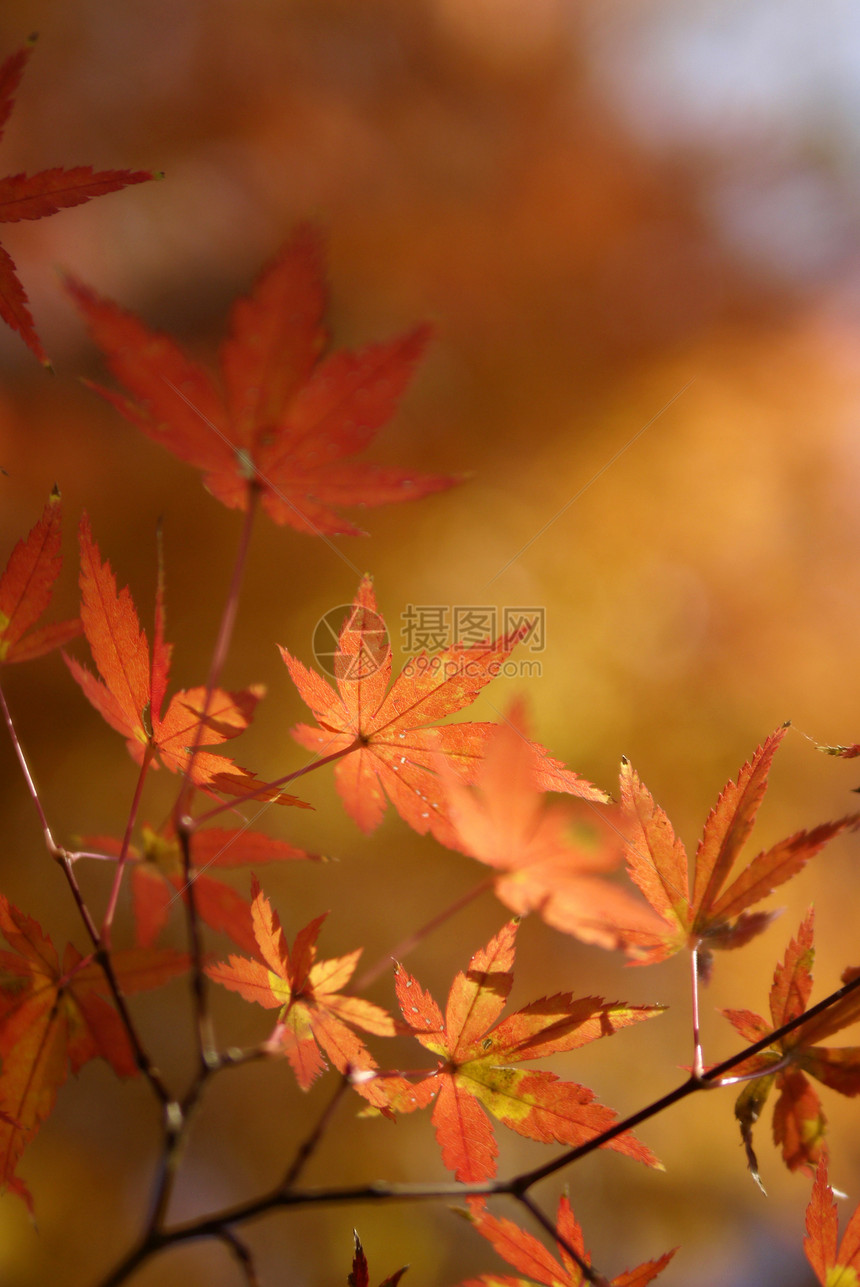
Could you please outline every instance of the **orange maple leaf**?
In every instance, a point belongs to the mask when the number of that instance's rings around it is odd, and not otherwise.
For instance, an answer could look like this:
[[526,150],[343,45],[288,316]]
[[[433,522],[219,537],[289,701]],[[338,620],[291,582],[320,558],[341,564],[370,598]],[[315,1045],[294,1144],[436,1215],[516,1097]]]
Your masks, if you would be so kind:
[[[190,879],[194,886],[195,907],[202,920],[214,930],[228,934],[242,950],[254,954],[257,949],[249,904],[237,891],[209,874],[209,870],[276,861],[322,861],[321,856],[247,828],[232,829],[209,828],[195,831],[190,837],[191,857]],[[131,885],[137,940],[144,948],[153,945],[167,922],[170,907],[179,895],[186,897],[186,880],[183,853],[170,823],[159,832],[144,824],[141,847],[129,846],[127,856],[131,866]],[[89,836],[81,841],[81,845],[119,858],[122,844],[112,836]]]
[[712,950],[740,947],[767,927],[776,913],[748,910],[801,870],[807,861],[843,830],[860,826],[860,813],[796,833],[755,856],[727,888],[723,887],[750,833],[764,795],[773,758],[785,734],[786,726],[777,729],[742,767],[736,782],[728,781],[708,817],[696,852],[691,892],[688,855],[667,817],[625,759],[621,772],[621,800],[629,822],[627,845],[628,871],[666,926],[642,955],[642,963],[661,961],[685,948],[698,950],[701,976],[707,978]]
[[265,690],[259,685],[232,693],[216,688],[208,695],[204,686],[175,693],[163,715],[172,647],[164,641],[163,581],[160,574],[156,597],[154,640],[151,658],[146,634],[141,630],[135,606],[127,587],[118,592],[110,563],[103,563],[85,514],[80,522],[82,626],[103,683],[77,661],[64,653],[66,665],[90,702],[111,727],[123,735],[133,759],[142,764],[145,754],[156,755],[171,772],[189,772],[194,784],[209,792],[217,791],[309,807],[295,798],[260,788],[253,774],[206,749],[197,749],[198,740],[210,747],[240,735],[247,727]]
[[[567,1195],[562,1195],[559,1202],[556,1226],[560,1263],[539,1240],[510,1220],[497,1218],[489,1213],[484,1202],[476,1200],[471,1202],[468,1217],[478,1231],[512,1267],[527,1276],[514,1278],[488,1274],[462,1283],[460,1287],[531,1287],[535,1281],[547,1287],[581,1287],[585,1280],[581,1267],[569,1252],[568,1247],[573,1248],[585,1263],[591,1265],[590,1257],[585,1250],[583,1233],[574,1215]],[[674,1249],[654,1261],[649,1261],[612,1279],[608,1287],[644,1287],[659,1275],[676,1253]]]
[[[806,1073],[845,1096],[860,1095],[860,1046],[831,1049],[814,1044],[860,1019],[860,992],[854,990],[819,1015],[798,1026],[771,1047],[755,1055],[736,1068],[737,1075],[760,1071],[762,1075],[748,1082],[741,1091],[735,1106],[752,1175],[761,1184],[752,1143],[752,1128],[773,1088],[780,1091],[774,1106],[773,1135],[788,1169],[810,1172],[823,1154],[826,1119],[818,1096]],[[812,988],[814,915],[811,909],[802,921],[797,939],[792,939],[783,960],[776,967],[770,994],[771,1025],[752,1011],[722,1009],[737,1031],[752,1044],[767,1036],[769,1032],[799,1017],[807,1009]]]
[[[7,1186],[31,1206],[27,1187],[14,1173],[23,1151],[52,1110],[58,1090],[67,1078],[69,1066],[76,1074],[87,1061],[97,1057],[105,1058],[119,1077],[133,1076],[138,1070],[126,1030],[110,999],[104,974],[93,960],[85,961],[71,944],[67,945],[61,966],[56,950],[37,922],[16,908],[0,894],[0,930],[13,950],[0,952],[0,1186]],[[126,993],[157,986],[187,969],[188,957],[170,950],[154,952],[135,949],[111,954],[115,976]]]
[[[325,756],[346,752],[335,766],[335,782],[348,813],[366,834],[378,827],[386,807],[386,796],[408,824],[420,834],[430,833],[445,846],[457,847],[457,837],[449,819],[440,770],[447,763],[467,782],[474,781],[495,724],[474,722],[443,725],[434,723],[470,704],[495,675],[527,627],[496,640],[473,646],[456,644],[431,657],[423,652],[412,658],[393,684],[391,651],[384,623],[378,612],[371,579],[365,576],[342,628],[333,662],[337,689],[281,648],[282,657],[298,690],[318,721],[318,729],[301,723],[290,731],[304,748]],[[535,783],[544,789],[566,792],[588,799],[605,801],[606,795],[564,767],[536,743],[529,743]]]
[[325,294],[319,233],[302,225],[260,276],[249,297],[238,300],[232,312],[230,334],[220,353],[223,393],[206,370],[188,358],[168,336],[148,330],[138,319],[71,279],[67,284],[114,376],[127,388],[130,399],[95,386],[126,418],[181,459],[203,470],[205,487],[228,507],[246,509],[252,490],[259,490],[264,508],[275,521],[312,534],[363,534],[339,512],[341,506],[371,506],[413,499],[447,488],[459,480],[453,476],[427,475],[343,459],[363,450],[392,416],[426,344],[430,332],[423,326],[391,341],[352,352],[337,352],[320,360],[329,338],[323,321]]
[[608,948],[635,947],[644,931],[660,929],[660,920],[647,904],[605,877],[619,865],[623,854],[617,808],[594,801],[566,801],[547,806],[544,792],[536,784],[534,751],[528,736],[522,703],[517,702],[489,738],[475,788],[471,789],[443,764],[448,816],[455,832],[457,848],[499,871],[494,887],[498,898],[520,916],[535,909],[547,923],[582,940]]
[[[579,1146],[614,1124],[617,1114],[594,1100],[593,1092],[576,1083],[561,1081],[551,1072],[519,1070],[513,1064],[571,1050],[662,1012],[663,1006],[632,1006],[564,993],[540,999],[497,1023],[512,985],[517,921],[510,921],[484,948],[473,954],[466,972],[457,974],[450,990],[445,1017],[429,993],[398,964],[395,971],[396,991],[403,1018],[421,1044],[440,1058],[437,1069],[417,1083],[393,1077],[380,1082],[392,1110],[408,1113],[434,1102],[432,1120],[444,1163],[460,1181],[480,1181],[495,1175],[497,1148],[487,1111],[514,1131],[530,1139]],[[661,1166],[651,1151],[627,1131],[603,1145],[649,1165]]]
[[[352,1269],[348,1277],[348,1287],[369,1287],[370,1283],[367,1259],[357,1232],[354,1230],[354,1244],[355,1248]],[[379,1287],[396,1287],[408,1267],[406,1266],[387,1277],[380,1283]]]
[[841,1242],[838,1246],[838,1216],[833,1191],[828,1182],[826,1162],[823,1157],[819,1160],[811,1197],[806,1214],[807,1235],[804,1239],[804,1252],[822,1287],[856,1287],[860,1279],[860,1206],[856,1208],[849,1220]]
[[[105,194],[158,177],[150,171],[93,171],[89,165],[67,169],[57,167],[31,175],[17,174],[0,180],[0,223],[39,219]],[[27,346],[45,366],[51,365],[39,341],[27,303],[27,296],[17,276],[13,260],[0,246],[0,316],[14,330],[19,332]],[[34,37],[0,66],[0,138],[10,114],[23,71],[35,41]]]
[[[323,1051],[341,1074],[373,1070],[378,1066],[351,1026],[381,1036],[394,1036],[396,1029],[394,1021],[383,1008],[361,998],[341,995],[354,971],[362,948],[340,958],[317,960],[316,941],[327,913],[318,916],[299,932],[291,950],[284,937],[280,922],[255,877],[252,881],[252,918],[257,947],[256,959],[230,955],[228,961],[205,967],[209,977],[248,1000],[279,1012],[277,1024],[268,1045],[285,1053],[303,1090],[307,1090],[326,1067]],[[356,1084],[356,1089],[373,1103],[382,1100],[376,1085],[371,1081]]]
[[61,505],[59,492],[55,487],[39,521],[24,539],[17,543],[0,578],[0,665],[31,660],[74,638],[81,630],[81,622],[76,619],[45,626],[37,630],[31,630],[49,604],[62,561],[60,552],[61,532]]

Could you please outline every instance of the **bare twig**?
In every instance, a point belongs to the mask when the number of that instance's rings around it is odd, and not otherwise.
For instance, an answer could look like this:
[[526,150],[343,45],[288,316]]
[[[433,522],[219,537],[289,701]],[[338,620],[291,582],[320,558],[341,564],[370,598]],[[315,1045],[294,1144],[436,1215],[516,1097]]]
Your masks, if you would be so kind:
[[231,1230],[224,1228],[218,1236],[228,1247],[232,1251],[244,1274],[248,1287],[259,1287],[259,1280],[250,1250]]
[[306,1139],[300,1144],[295,1157],[288,1169],[281,1184],[281,1189],[285,1192],[291,1189],[315,1151],[333,1116],[334,1112],[350,1084],[349,1074],[342,1076],[335,1093],[323,1111],[318,1121]]
[[57,856],[58,848],[54,840],[40,796],[30,769],[1,686],[0,687],[0,705],[15,754],[21,768],[27,789],[36,809],[47,849],[52,856]]
[[208,1072],[217,1066],[217,1056],[207,1002],[207,988],[203,965],[203,953],[201,929],[196,900],[196,894],[191,867],[191,837],[188,830],[180,824],[177,830],[183,859],[183,878],[185,890],[184,903],[191,958],[191,984],[201,1069]]
[[122,842],[113,882],[101,929],[101,940],[106,949],[110,948],[111,929],[126,864],[134,826],[138,815],[145,780],[154,755],[153,748],[148,746],[145,750]]
[[203,742],[205,722],[214,691],[218,685],[229,650],[237,616],[240,593],[260,492],[256,485],[248,483],[248,500],[237,553],[209,669],[203,706],[186,766],[181,787],[174,808],[174,817],[178,826],[187,813],[194,790],[192,776],[194,761]]
[[693,1059],[692,1072],[695,1077],[701,1078],[704,1072],[704,1064],[700,1033],[699,988],[699,961],[698,948],[693,948],[690,957],[691,979],[691,1004],[694,1052]]
[[393,960],[399,962],[432,932],[494,885],[495,877],[491,876],[484,879],[433,917],[417,930],[399,943],[393,950],[382,957],[372,966],[365,970],[350,990],[361,993],[390,967]]
[[541,1226],[568,1254],[578,1266],[584,1278],[597,1287],[609,1287],[607,1280],[595,1270],[593,1266],[573,1247],[556,1226],[535,1203],[528,1193],[522,1193],[517,1195],[518,1200]]

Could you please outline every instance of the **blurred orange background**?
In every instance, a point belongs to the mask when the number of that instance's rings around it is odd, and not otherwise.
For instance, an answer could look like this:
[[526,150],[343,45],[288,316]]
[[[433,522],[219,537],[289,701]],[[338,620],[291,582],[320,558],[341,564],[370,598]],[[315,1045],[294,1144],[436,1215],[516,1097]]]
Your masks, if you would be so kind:
[[[327,230],[333,343],[353,347],[431,320],[437,338],[413,386],[368,457],[425,471],[471,473],[470,482],[414,505],[352,513],[371,535],[324,544],[261,520],[255,532],[226,684],[267,683],[269,692],[237,758],[270,779],[305,762],[287,729],[306,714],[274,647],[283,643],[310,665],[313,628],[324,611],[351,600],[361,572],[370,571],[395,644],[405,605],[540,605],[547,615],[540,677],[498,679],[473,709],[486,720],[524,694],[537,738],[584,776],[614,791],[619,756],[628,755],[691,849],[720,787],[776,725],[792,720],[753,842],[757,847],[855,808],[858,766],[818,755],[808,739],[847,744],[860,739],[858,251],[857,16],[836,2],[752,6],[552,0],[89,0],[83,4],[6,0],[0,11],[0,58],[40,32],[0,149],[3,174],[72,164],[164,170],[166,177],[41,221],[2,229],[57,374],[46,375],[12,332],[0,330],[1,557],[35,522],[55,480],[64,492],[66,560],[51,616],[76,612],[76,523],[85,507],[102,550],[151,623],[157,518],[163,517],[174,685],[204,681],[241,522],[204,493],[196,474],[142,437],[79,381],[106,375],[57,279],[61,267],[213,360],[229,307],[301,219]],[[609,1275],[682,1244],[660,1283],[791,1287],[812,1281],[800,1247],[808,1181],[787,1174],[769,1141],[769,1109],[756,1131],[768,1201],[747,1177],[729,1091],[695,1098],[639,1131],[667,1164],[664,1176],[602,1154],[536,1190],[550,1212],[565,1181],[597,1266]],[[158,1118],[145,1085],[119,1085],[94,1063],[68,1083],[20,1168],[36,1199],[37,1228],[12,1196],[0,1201],[0,1279],[6,1287],[94,1287],[141,1229],[157,1154]],[[350,824],[325,772],[305,784],[315,812],[269,811],[264,826],[338,861],[259,872],[290,934],[330,907],[320,952],[338,956],[363,943],[368,964],[480,879],[476,864],[410,832],[392,812],[369,840]],[[514,1005],[560,989],[671,1005],[669,1015],[549,1065],[625,1114],[679,1083],[690,1057],[687,976],[681,959],[642,972],[530,920],[522,927]],[[375,1282],[409,1262],[409,1287],[444,1287],[502,1266],[490,1248],[439,1204],[310,1209],[267,1216],[241,1232],[257,1255],[262,1285],[346,1283],[356,1226]],[[132,762],[53,656],[7,672],[3,683],[58,838],[122,831],[136,778]],[[171,1213],[177,1221],[255,1195],[275,1182],[332,1092],[326,1081],[303,1098],[284,1065],[251,1066],[216,1078],[194,1127]],[[857,959],[857,837],[833,845],[775,900],[786,913],[756,944],[720,960],[704,1004],[705,1056],[714,1062],[738,1047],[715,1005],[765,1010],[773,966],[813,899],[819,932],[816,999]],[[312,1184],[445,1180],[426,1113],[396,1124],[359,1120],[343,1105],[305,1179]],[[2,890],[60,941],[84,942],[63,880],[50,864],[8,744],[2,743]],[[408,964],[441,1001],[454,974],[504,921],[504,908],[486,897],[415,951]],[[135,1006],[165,1074],[180,1092],[194,1069],[187,991],[177,983]],[[200,1243],[165,1255],[137,1273],[135,1286],[229,1287],[242,1277],[223,1246]],[[825,1090],[836,1185],[860,1198],[860,1137],[855,1106]],[[213,999],[223,1042],[247,1044],[265,1036],[267,1016],[221,995]],[[502,1176],[552,1156],[499,1129]],[[173,784],[155,781],[143,815],[158,822]],[[107,882],[92,869],[81,876],[95,907],[103,906]],[[370,989],[379,1004],[394,1005],[390,975]],[[184,942],[177,915],[167,941]]]

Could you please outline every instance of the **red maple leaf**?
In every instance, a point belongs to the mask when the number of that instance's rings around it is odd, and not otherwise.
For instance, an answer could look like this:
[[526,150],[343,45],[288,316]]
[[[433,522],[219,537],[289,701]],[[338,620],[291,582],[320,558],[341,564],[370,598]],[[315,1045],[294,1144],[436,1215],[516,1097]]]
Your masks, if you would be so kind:
[[629,821],[627,848],[629,872],[666,926],[642,957],[643,964],[663,960],[685,948],[698,950],[701,972],[706,978],[712,950],[739,947],[761,932],[772,920],[775,913],[748,910],[793,876],[837,834],[860,823],[860,813],[790,836],[755,856],[727,887],[723,888],[749,835],[765,792],[773,758],[787,730],[783,726],[771,735],[740,770],[736,782],[728,781],[708,817],[696,852],[691,891],[688,855],[664,811],[658,806],[626,760],[621,769],[621,800]]
[[616,808],[593,801],[565,801],[547,806],[544,792],[536,785],[535,758],[527,732],[522,704],[517,702],[489,738],[474,790],[468,787],[443,765],[448,817],[455,831],[457,848],[499,871],[494,888],[499,899],[520,916],[535,909],[549,925],[607,949],[637,945],[644,931],[660,929],[660,920],[647,904],[606,878],[619,864],[624,853]]
[[77,661],[64,653],[65,663],[91,703],[111,727],[123,735],[133,759],[142,764],[145,754],[155,755],[171,772],[189,772],[192,782],[203,789],[305,806],[297,798],[261,789],[253,774],[207,749],[196,749],[198,741],[215,746],[244,732],[265,689],[258,685],[232,693],[216,688],[208,695],[204,686],[175,693],[163,715],[172,647],[164,641],[163,583],[160,575],[156,597],[154,640],[151,658],[147,636],[140,628],[136,609],[127,587],[118,592],[109,562],[102,563],[86,514],[80,522],[82,626],[103,683]]
[[[489,1213],[484,1202],[476,1200],[471,1203],[468,1217],[478,1231],[512,1267],[528,1277],[513,1277],[487,1274],[463,1283],[460,1287],[531,1287],[535,1281],[547,1287],[579,1287],[586,1282],[580,1266],[567,1249],[569,1245],[590,1266],[591,1260],[585,1250],[583,1234],[565,1194],[560,1198],[556,1224],[560,1262],[551,1254],[538,1239],[509,1220],[497,1218]],[[649,1261],[612,1279],[608,1287],[644,1287],[659,1275],[676,1253],[674,1249],[654,1261]]]
[[0,665],[31,660],[72,639],[81,632],[81,622],[76,619],[45,626],[37,630],[32,629],[49,604],[62,561],[60,552],[61,534],[61,505],[59,492],[55,487],[40,519],[25,538],[17,543],[0,578]]
[[[149,171],[93,171],[89,165],[67,169],[58,167],[42,171],[33,175],[17,174],[0,180],[0,223],[39,219],[105,194],[158,177]],[[17,276],[13,260],[0,246],[0,316],[14,330],[18,331],[34,355],[46,366],[51,365],[38,339],[27,303],[27,296]],[[10,114],[23,71],[35,41],[34,37],[0,66],[0,138]]]
[[[247,828],[232,829],[210,828],[195,831],[190,837],[191,855],[190,879],[194,886],[195,907],[202,920],[214,930],[228,934],[242,950],[254,954],[257,949],[249,904],[237,891],[209,874],[211,868],[220,869],[274,861],[321,860],[321,856],[309,853],[288,843]],[[146,948],[153,945],[167,922],[170,907],[179,895],[185,897],[187,884],[182,849],[169,823],[160,833],[143,825],[141,847],[129,846],[127,854],[131,867],[131,886],[138,943]],[[112,837],[92,836],[83,838],[82,845],[119,858],[122,843]]]
[[[284,937],[280,922],[254,877],[252,884],[252,918],[257,947],[255,960],[231,955],[227,961],[205,967],[209,977],[248,1000],[280,1012],[269,1046],[284,1052],[289,1060],[302,1089],[307,1090],[326,1067],[323,1052],[342,1074],[375,1069],[377,1065],[352,1026],[376,1035],[391,1036],[397,1031],[393,1019],[381,1007],[361,998],[341,995],[354,971],[362,948],[336,959],[317,960],[316,941],[327,913],[318,916],[299,932],[291,950]],[[382,1099],[375,1084],[371,1081],[355,1084],[360,1093],[374,1103]]]
[[[76,1074],[87,1061],[97,1057],[105,1058],[119,1077],[133,1076],[138,1070],[126,1030],[109,997],[108,986],[101,968],[92,960],[85,961],[71,944],[67,945],[61,966],[55,947],[36,922],[0,895],[0,928],[12,951],[0,951],[0,1186],[7,1186],[31,1206],[27,1187],[14,1173],[23,1150],[52,1110],[58,1090],[67,1078],[69,1066]],[[112,953],[111,960],[116,978],[125,993],[157,986],[187,969],[188,957],[175,952],[134,949]]]
[[[449,994],[445,1017],[429,993],[398,964],[395,969],[396,992],[404,1019],[422,1045],[440,1058],[437,1069],[416,1084],[403,1078],[387,1078],[380,1083],[391,1109],[408,1113],[433,1102],[432,1120],[444,1163],[460,1181],[480,1181],[495,1175],[497,1148],[487,1111],[514,1131],[530,1139],[579,1146],[608,1128],[617,1118],[612,1110],[595,1102],[593,1092],[576,1083],[560,1081],[552,1072],[519,1070],[514,1065],[546,1055],[568,1051],[662,1012],[662,1006],[632,1006],[564,993],[540,999],[497,1023],[512,985],[517,921],[508,922],[487,946],[472,955],[467,971],[456,976]],[[657,1158],[628,1131],[603,1146],[659,1168]]]
[[[789,1169],[810,1172],[823,1154],[826,1119],[818,1096],[808,1079],[808,1074],[847,1097],[860,1094],[860,1046],[832,1049],[814,1044],[860,1019],[860,992],[854,991],[737,1068],[737,1074],[762,1073],[743,1087],[735,1106],[752,1174],[759,1184],[758,1169],[752,1145],[752,1128],[773,1088],[780,1091],[774,1106],[773,1136]],[[801,924],[797,939],[792,939],[783,960],[776,967],[770,994],[771,1025],[752,1011],[726,1009],[722,1011],[742,1036],[752,1044],[767,1036],[769,1032],[799,1017],[807,1009],[812,987],[814,913],[810,910]]]
[[[393,684],[391,651],[384,623],[378,612],[371,579],[366,576],[361,582],[353,606],[342,627],[333,661],[336,689],[281,647],[280,651],[298,691],[317,719],[319,728],[300,723],[290,731],[303,747],[325,757],[347,751],[335,766],[335,783],[349,814],[364,832],[369,833],[380,823],[388,800],[419,835],[431,832],[443,845],[457,847],[457,835],[447,815],[447,803],[440,772],[447,763],[465,781],[473,783],[495,724],[474,722],[441,725],[436,722],[472,703],[495,675],[527,627],[494,641],[472,646],[456,644],[431,657],[423,652],[412,658]],[[605,801],[606,795],[550,757],[542,747],[529,742],[535,784],[543,789],[567,792],[588,799]]]
[[[367,1260],[357,1232],[354,1230],[354,1244],[355,1248],[352,1269],[348,1277],[348,1287],[369,1287],[370,1281]],[[387,1277],[380,1283],[379,1287],[396,1287],[408,1267],[406,1266]]]
[[856,1208],[849,1220],[841,1242],[838,1246],[838,1216],[833,1191],[828,1182],[826,1162],[822,1157],[818,1164],[811,1197],[806,1214],[807,1235],[804,1240],[805,1254],[822,1287],[855,1287],[860,1279],[860,1207]]
[[98,387],[98,391],[148,436],[203,472],[205,487],[227,506],[246,509],[252,489],[259,490],[264,508],[275,521],[312,534],[362,534],[340,511],[341,506],[371,506],[413,499],[447,488],[459,480],[453,476],[427,475],[345,459],[364,449],[392,416],[426,344],[429,332],[424,326],[391,341],[321,358],[329,339],[323,320],[325,301],[320,234],[302,225],[259,277],[250,296],[234,304],[229,335],[220,352],[221,388],[167,336],[149,330],[137,318],[70,279],[68,286],[114,376],[127,388],[130,399]]

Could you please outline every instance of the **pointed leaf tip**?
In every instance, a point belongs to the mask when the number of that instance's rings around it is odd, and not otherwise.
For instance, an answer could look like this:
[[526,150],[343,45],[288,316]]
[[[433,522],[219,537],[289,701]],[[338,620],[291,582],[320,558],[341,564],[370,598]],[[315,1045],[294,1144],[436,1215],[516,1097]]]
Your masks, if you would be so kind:
[[[262,507],[274,522],[317,536],[364,534],[340,512],[344,507],[401,503],[449,488],[457,479],[441,475],[424,475],[353,459],[367,448],[393,416],[408,389],[430,332],[426,326],[356,351],[324,354],[329,336],[324,321],[326,294],[320,235],[303,224],[263,271],[249,294],[234,303],[228,337],[220,349],[222,389],[167,336],[147,330],[134,316],[78,287],[71,290],[95,340],[127,396],[98,389],[132,424],[183,460],[202,470],[205,488],[228,507],[246,509],[252,487],[260,493]],[[212,425],[221,437],[213,442]]]

